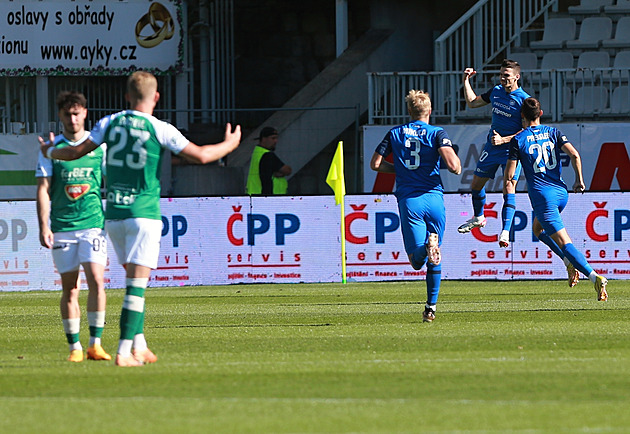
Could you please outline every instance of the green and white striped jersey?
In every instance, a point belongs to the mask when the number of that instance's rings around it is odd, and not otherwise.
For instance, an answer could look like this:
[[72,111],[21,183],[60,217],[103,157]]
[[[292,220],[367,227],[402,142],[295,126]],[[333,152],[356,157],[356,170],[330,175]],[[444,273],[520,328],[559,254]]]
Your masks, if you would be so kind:
[[[71,161],[50,160],[44,157],[40,151],[36,171],[36,177],[50,177],[50,191],[51,205],[50,220],[52,232],[63,232],[104,227],[104,220],[101,196],[102,168],[104,152],[104,148],[98,148],[77,160]],[[86,132],[83,138],[76,142],[69,141],[62,135],[57,136],[54,143],[56,147],[76,146],[88,139],[90,133]]]
[[90,139],[96,144],[107,143],[106,171],[107,175],[107,190],[105,218],[116,220],[135,218],[161,219],[160,204],[160,180],[162,159],[164,147],[177,155],[189,142],[173,125],[159,120],[151,115],[133,110],[127,110],[101,118],[90,134]]

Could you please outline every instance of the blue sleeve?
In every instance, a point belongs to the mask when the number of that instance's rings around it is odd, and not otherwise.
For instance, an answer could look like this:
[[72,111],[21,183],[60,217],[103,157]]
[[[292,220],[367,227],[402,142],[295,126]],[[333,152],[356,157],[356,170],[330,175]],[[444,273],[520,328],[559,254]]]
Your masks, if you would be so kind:
[[451,141],[446,132],[446,131],[440,128],[436,132],[435,136],[434,137],[434,145],[436,149],[442,147],[447,146],[452,147],[452,145]]
[[384,157],[386,157],[392,152],[391,141],[391,131],[386,134],[386,135],[381,142],[377,147],[375,151],[377,153]]
[[571,143],[570,142],[567,137],[563,134],[557,129],[554,129],[553,131],[554,137],[554,141],[559,145],[559,149],[567,143]]
[[512,138],[509,144],[509,154],[508,159],[510,160],[514,160],[518,161],[519,159],[519,143],[515,136],[514,138]]
[[482,100],[486,102],[486,103],[490,103],[491,101],[490,95],[491,95],[493,88],[482,94],[481,95]]

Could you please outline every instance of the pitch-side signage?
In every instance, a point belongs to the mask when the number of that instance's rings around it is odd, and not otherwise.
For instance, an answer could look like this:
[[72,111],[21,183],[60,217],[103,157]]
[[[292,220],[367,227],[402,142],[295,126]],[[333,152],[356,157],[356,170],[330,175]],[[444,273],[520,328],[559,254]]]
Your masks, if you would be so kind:
[[[158,268],[152,272],[150,286],[218,285],[240,283],[341,282],[340,214],[332,196],[298,197],[246,197],[162,199],[162,237]],[[469,195],[446,194],[447,226],[442,245],[443,279],[566,279],[566,272],[562,261],[532,235],[532,211],[526,194],[517,194],[517,208],[511,246],[507,249],[499,248],[497,235],[500,230],[501,194],[487,194],[486,210],[487,226],[467,234],[457,233],[458,225],[470,217],[471,204]],[[424,280],[425,270],[412,270],[403,247],[396,198],[391,195],[353,195],[345,197],[345,221],[347,273],[349,282]],[[612,279],[627,279],[630,275],[630,195],[626,193],[587,193],[583,195],[571,194],[563,217],[574,244],[597,271]],[[40,246],[35,201],[20,202],[0,202],[0,291],[55,290],[60,288],[59,278],[54,269],[50,251]],[[124,287],[124,272],[110,247],[105,284],[111,288]]]

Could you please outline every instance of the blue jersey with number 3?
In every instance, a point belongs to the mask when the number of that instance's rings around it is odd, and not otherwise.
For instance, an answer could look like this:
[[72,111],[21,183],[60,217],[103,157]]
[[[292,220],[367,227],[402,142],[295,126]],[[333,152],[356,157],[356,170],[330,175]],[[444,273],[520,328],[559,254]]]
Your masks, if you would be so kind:
[[416,121],[392,128],[375,150],[385,158],[392,152],[396,175],[396,195],[398,199],[410,197],[425,193],[443,193],[443,187],[439,171],[440,161],[439,146],[453,146],[445,131],[440,127],[433,126],[421,121]]
[[556,128],[543,125],[539,125],[526,128],[515,136],[510,143],[509,160],[520,160],[528,185],[528,191],[544,195],[545,190],[549,188],[558,188],[567,189],[566,185],[562,179],[561,174],[562,168],[560,152],[563,145],[570,141]]

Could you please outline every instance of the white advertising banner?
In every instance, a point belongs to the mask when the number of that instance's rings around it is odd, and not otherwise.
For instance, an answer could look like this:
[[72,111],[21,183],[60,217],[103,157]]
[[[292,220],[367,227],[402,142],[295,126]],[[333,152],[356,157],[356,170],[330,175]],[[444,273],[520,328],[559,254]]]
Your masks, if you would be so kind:
[[[252,198],[248,197],[162,199],[162,239],[158,267],[151,275],[151,287],[250,283],[341,282],[340,210],[332,196]],[[444,279],[563,279],[567,276],[563,263],[543,244],[534,239],[531,232],[532,212],[527,194],[517,194],[517,209],[514,224],[514,239],[508,249],[499,248],[497,235],[500,229],[501,194],[489,193],[486,206],[487,227],[460,235],[455,228],[469,217],[470,199],[468,195],[446,194],[447,226],[442,246],[443,259],[442,274]],[[347,271],[349,282],[424,279],[425,270],[415,271],[410,266],[403,246],[396,199],[391,195],[352,195],[345,198],[345,216]],[[568,232],[574,243],[597,271],[613,279],[627,279],[630,275],[630,195],[626,193],[588,193],[583,195],[572,194],[563,215]],[[60,288],[59,277],[54,270],[50,251],[40,246],[35,201],[22,202],[0,202],[0,291],[51,290]],[[110,246],[105,285],[110,288],[124,287],[124,272]]]
[[36,185],[35,170],[39,151],[38,136],[34,134],[24,135],[18,135],[0,134],[0,200],[25,199],[35,199],[36,195]]
[[0,17],[2,32],[0,43],[0,75],[68,75],[123,74],[132,69],[141,68],[157,72],[174,71],[182,67],[183,57],[182,0],[132,0],[120,1],[98,0],[18,0],[0,2]]
[[[568,137],[571,142],[581,154],[584,180],[589,191],[630,191],[630,139],[630,126],[626,123],[604,123],[574,124],[549,124],[557,128]],[[476,164],[485,144],[489,129],[489,125],[447,125],[443,127],[451,139],[462,162],[462,174],[458,176],[451,174],[445,168],[440,171],[446,192],[469,192]],[[394,191],[394,175],[375,173],[369,166],[370,160],[377,146],[393,126],[379,126],[363,126],[364,178],[364,192],[369,193],[388,193]],[[574,177],[568,156],[562,155],[563,177],[567,185],[572,186]],[[498,170],[494,180],[490,180],[486,185],[486,192],[502,192],[502,171]],[[526,181],[522,176],[516,191],[526,192]]]

